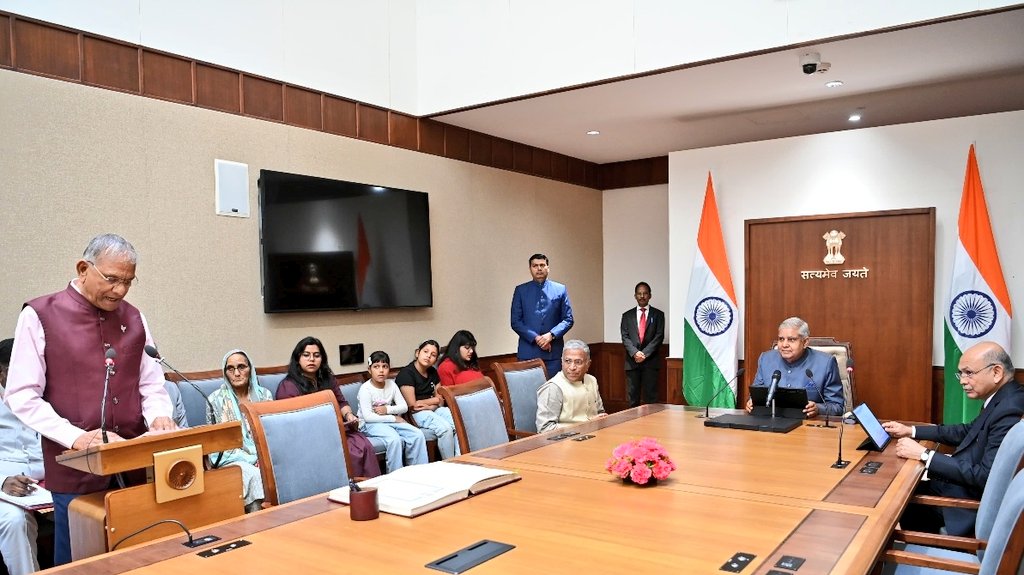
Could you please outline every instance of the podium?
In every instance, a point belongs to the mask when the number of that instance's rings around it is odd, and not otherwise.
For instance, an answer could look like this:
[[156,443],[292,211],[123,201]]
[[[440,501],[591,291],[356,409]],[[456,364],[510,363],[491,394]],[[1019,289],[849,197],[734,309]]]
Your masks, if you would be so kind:
[[160,520],[176,519],[190,530],[245,514],[240,467],[232,466],[206,471],[202,456],[242,446],[241,423],[234,421],[142,436],[134,439],[105,444],[78,451],[69,451],[57,457],[56,462],[83,472],[106,476],[125,472],[152,468],[152,481],[145,484],[83,495],[73,499],[68,512],[73,561],[108,552],[116,545],[121,549],[170,535],[185,534],[175,524],[160,524],[120,543],[126,537]]

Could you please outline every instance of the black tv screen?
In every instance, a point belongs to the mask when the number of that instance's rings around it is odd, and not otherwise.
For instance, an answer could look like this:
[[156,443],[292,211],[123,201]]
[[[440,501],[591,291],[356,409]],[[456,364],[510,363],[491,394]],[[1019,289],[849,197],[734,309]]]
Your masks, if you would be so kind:
[[428,198],[426,193],[266,170],[261,170],[259,181],[261,217],[261,253],[264,309],[265,313],[432,306],[432,294]]

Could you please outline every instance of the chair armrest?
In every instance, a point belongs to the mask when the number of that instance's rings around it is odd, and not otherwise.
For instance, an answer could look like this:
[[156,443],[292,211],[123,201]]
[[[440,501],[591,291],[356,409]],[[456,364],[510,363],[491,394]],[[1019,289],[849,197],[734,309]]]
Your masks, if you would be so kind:
[[911,498],[910,503],[942,507],[947,507],[969,509],[977,510],[980,506],[980,502],[975,500],[927,495],[918,495]]
[[516,430],[516,429],[507,428],[507,431],[510,438],[517,439],[525,437],[529,437],[537,434],[532,432]]
[[913,544],[917,544],[976,553],[978,550],[986,548],[988,542],[978,539],[965,537],[945,535],[912,531],[905,531],[897,529],[893,533],[894,540]]
[[948,559],[942,559],[925,555],[903,551],[895,550],[889,550],[884,553],[883,558],[885,562],[910,565],[928,568],[946,570],[975,575],[979,573],[981,565],[964,561]]

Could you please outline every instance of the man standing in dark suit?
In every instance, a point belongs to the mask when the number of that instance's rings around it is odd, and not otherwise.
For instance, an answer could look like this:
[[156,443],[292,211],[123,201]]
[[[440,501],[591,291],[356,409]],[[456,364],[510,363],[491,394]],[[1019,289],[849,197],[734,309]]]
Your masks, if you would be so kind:
[[[965,351],[958,364],[960,382],[968,398],[985,400],[984,409],[971,424],[908,426],[894,421],[886,422],[883,426],[890,435],[898,439],[895,453],[900,457],[925,461],[927,479],[919,483],[916,493],[979,500],[997,451],[1006,434],[1024,416],[1024,387],[1013,380],[1014,369],[1009,356],[1001,346],[992,342],[981,342]],[[911,504],[900,519],[902,529],[935,532],[944,525],[948,535],[973,536],[976,510],[953,508],[938,508]],[[914,439],[932,441],[956,447],[951,455],[942,454],[924,447]]]
[[642,403],[654,403],[658,401],[657,384],[660,367],[659,351],[664,338],[665,317],[663,312],[649,305],[651,294],[650,286],[645,282],[636,284],[634,296],[639,305],[626,311],[622,316],[620,330],[623,344],[626,350],[625,367],[627,382],[627,395],[630,407],[635,407],[641,404],[641,389],[642,391]]

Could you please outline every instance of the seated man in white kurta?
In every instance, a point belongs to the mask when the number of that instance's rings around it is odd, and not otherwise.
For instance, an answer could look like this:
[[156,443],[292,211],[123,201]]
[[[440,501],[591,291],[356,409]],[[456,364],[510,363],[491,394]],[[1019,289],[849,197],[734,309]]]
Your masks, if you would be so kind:
[[606,415],[595,377],[586,373],[591,363],[589,346],[581,340],[569,340],[564,345],[561,362],[562,370],[538,389],[537,428],[539,433],[568,426]]

